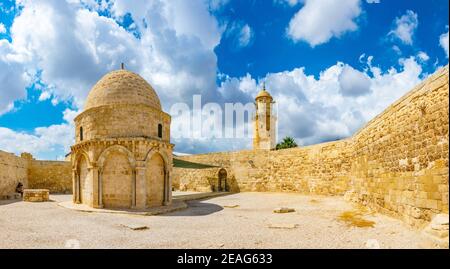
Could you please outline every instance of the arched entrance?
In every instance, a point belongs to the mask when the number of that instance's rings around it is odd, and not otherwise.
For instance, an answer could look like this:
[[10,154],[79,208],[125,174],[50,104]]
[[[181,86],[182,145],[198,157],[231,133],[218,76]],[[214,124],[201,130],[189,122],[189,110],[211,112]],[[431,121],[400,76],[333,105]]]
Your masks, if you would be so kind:
[[163,157],[159,153],[155,153],[147,162],[146,175],[146,192],[147,196],[146,199],[147,207],[159,206],[163,205],[165,197],[166,170],[166,166]]
[[220,192],[223,191],[227,191],[227,171],[223,168],[219,170],[218,175],[218,186],[217,190]]
[[80,203],[89,203],[90,201],[90,192],[92,192],[91,183],[89,177],[88,162],[86,158],[82,155],[79,159],[77,165],[77,183],[76,187],[77,187],[76,193],[74,190],[75,195],[78,195],[76,201]]
[[133,169],[130,163],[127,155],[123,152],[112,150],[107,156],[104,163],[101,174],[102,202],[105,208],[132,208],[133,174]]

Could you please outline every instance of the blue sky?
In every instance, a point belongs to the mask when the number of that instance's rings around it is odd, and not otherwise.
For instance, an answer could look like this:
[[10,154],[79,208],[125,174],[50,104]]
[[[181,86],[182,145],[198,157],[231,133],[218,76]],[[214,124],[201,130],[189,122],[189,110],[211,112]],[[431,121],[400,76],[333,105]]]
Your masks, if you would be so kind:
[[[165,110],[169,112],[171,105],[178,102],[192,103],[192,94],[201,94],[204,102],[250,102],[264,81],[279,105],[279,138],[288,135],[293,136],[303,146],[347,137],[426,77],[448,63],[448,1],[442,0],[421,1],[353,0],[218,0],[128,1],[60,0],[20,1],[0,0],[0,149],[16,153],[27,151],[42,159],[61,158],[68,150],[73,140],[72,118],[81,111],[87,94],[94,83],[106,73],[119,67],[120,62],[124,61],[129,69],[140,74],[153,85],[161,99]],[[176,151],[192,153],[250,148],[252,140],[173,139]]]

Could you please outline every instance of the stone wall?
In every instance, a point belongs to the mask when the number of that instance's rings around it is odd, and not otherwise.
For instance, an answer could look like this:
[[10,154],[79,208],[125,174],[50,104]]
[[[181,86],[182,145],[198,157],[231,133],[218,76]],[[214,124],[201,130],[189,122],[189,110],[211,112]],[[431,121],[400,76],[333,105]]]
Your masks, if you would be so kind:
[[[448,213],[448,150],[449,126],[448,115],[449,103],[448,66],[436,73],[388,108],[349,139],[329,143],[279,151],[245,151],[208,154],[178,157],[186,161],[218,166],[227,169],[229,190],[236,192],[243,191],[293,192],[332,195],[345,195],[348,199],[365,204],[378,210],[400,218],[413,225],[421,226],[439,212]],[[174,168],[174,188],[184,190],[202,190],[213,189],[217,181],[217,169],[192,169]]]
[[13,193],[14,194],[18,183],[21,182],[25,188],[42,189],[40,188],[49,189],[51,193],[71,193],[72,189],[71,166],[70,162],[48,161],[40,161],[33,159],[32,155],[24,152],[20,157],[13,154],[2,151],[0,151],[0,199],[9,199]]
[[27,175],[28,161],[24,158],[19,157],[11,153],[0,151],[0,199],[7,199],[7,196],[14,193],[18,183],[21,182],[26,187],[28,183],[27,179]]
[[449,191],[448,181],[449,127],[449,101],[448,66],[429,78],[370,122],[353,137],[353,147],[350,191],[349,195],[352,199],[369,205],[385,213],[402,217],[407,223],[421,225],[421,220],[428,221],[436,214],[442,212],[448,213]]
[[28,180],[29,188],[36,189],[48,189],[52,193],[66,193],[64,194],[72,193],[72,170],[70,162],[56,161],[43,161],[33,160],[30,164],[28,170]]
[[[348,188],[349,178],[348,174],[351,168],[349,144],[347,140],[299,148],[276,151],[256,150],[205,154],[180,157],[179,159],[197,163],[214,165],[227,169],[227,184],[230,191],[237,192],[241,191],[250,192],[292,192],[322,194],[334,195],[339,194],[344,194]],[[192,169],[174,168],[174,188],[182,190],[213,190],[217,185],[219,168],[199,169]]]

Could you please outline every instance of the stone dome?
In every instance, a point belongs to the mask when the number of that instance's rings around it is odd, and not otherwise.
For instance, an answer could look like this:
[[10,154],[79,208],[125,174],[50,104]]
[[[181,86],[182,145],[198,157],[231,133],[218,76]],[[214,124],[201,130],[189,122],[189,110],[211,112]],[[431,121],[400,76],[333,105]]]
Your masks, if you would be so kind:
[[130,105],[142,104],[156,109],[161,110],[161,104],[158,96],[153,88],[147,81],[137,74],[126,70],[116,70],[118,71],[113,71],[107,74],[97,82],[88,95],[84,109],[85,110],[97,107],[120,104],[132,104]]
[[266,97],[272,99],[272,97],[269,92],[268,92],[264,89],[260,91],[256,97],[256,99],[263,98],[261,97]]

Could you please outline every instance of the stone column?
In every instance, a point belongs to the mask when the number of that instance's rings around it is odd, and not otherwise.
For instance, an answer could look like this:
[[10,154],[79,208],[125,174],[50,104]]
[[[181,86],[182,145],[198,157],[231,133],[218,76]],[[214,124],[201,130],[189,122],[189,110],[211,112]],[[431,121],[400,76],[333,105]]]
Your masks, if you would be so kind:
[[131,206],[133,209],[136,208],[136,169],[133,169],[132,174],[132,191]]
[[93,164],[92,167],[89,167],[89,172],[92,179],[92,207],[97,208],[102,208],[100,207],[99,198],[99,185],[98,172],[98,168],[96,164]]
[[135,197],[136,205],[135,203],[136,208],[141,209],[145,209],[146,207],[147,196],[146,189],[146,171],[145,162],[139,162],[136,167],[135,174]]
[[79,177],[76,169],[72,169],[72,173],[73,197],[73,203],[78,203],[79,201],[79,186],[78,188],[79,182]]
[[168,169],[165,171],[164,180],[164,194],[163,205],[166,206],[171,204],[171,190],[170,173]]
[[102,174],[103,172],[101,168],[98,171],[98,200],[99,208],[103,208],[104,207],[103,202],[102,196],[103,192],[103,186],[102,182],[103,176]]

